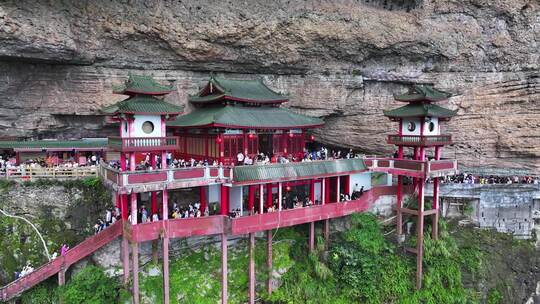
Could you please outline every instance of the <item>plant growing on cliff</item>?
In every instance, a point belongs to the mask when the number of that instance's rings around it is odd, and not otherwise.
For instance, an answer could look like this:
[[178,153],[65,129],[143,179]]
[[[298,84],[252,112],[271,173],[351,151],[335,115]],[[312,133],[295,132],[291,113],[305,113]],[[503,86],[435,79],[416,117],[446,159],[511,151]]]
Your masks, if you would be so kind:
[[115,278],[108,277],[102,269],[95,266],[87,266],[73,277],[64,287],[60,288],[60,297],[63,299],[65,303],[89,303],[96,304],[115,303],[118,296],[119,287],[118,280]]

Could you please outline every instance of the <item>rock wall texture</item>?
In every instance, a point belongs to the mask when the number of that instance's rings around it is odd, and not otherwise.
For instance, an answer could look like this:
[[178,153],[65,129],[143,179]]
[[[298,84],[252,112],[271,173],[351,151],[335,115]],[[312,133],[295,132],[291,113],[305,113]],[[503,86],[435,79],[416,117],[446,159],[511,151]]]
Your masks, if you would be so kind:
[[382,116],[382,109],[397,105],[390,94],[404,90],[409,83],[429,83],[455,94],[446,105],[460,113],[444,130],[454,135],[455,145],[446,150],[445,157],[459,157],[464,165],[540,170],[540,79],[539,75],[540,5],[536,0],[434,0],[292,1],[171,1],[133,0],[115,1],[9,0],[0,2],[0,106],[0,136],[53,137],[101,136],[114,133],[115,128],[106,126],[98,108],[123,98],[111,94],[111,84],[122,81],[129,71],[152,73],[160,80],[175,82],[178,90],[167,99],[178,104],[185,103],[187,95],[195,93],[211,71],[238,77],[262,76],[270,86],[291,96],[290,107],[304,113],[324,118],[327,126],[316,132],[317,139],[326,144],[348,146],[362,149],[369,153],[390,153],[392,148],[385,144],[385,137],[397,128]]

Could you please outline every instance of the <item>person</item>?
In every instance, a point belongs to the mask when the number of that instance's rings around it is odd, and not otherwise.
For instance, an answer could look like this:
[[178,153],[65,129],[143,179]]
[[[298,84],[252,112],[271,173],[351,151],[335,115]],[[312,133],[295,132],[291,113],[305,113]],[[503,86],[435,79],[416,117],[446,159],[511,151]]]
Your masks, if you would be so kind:
[[242,165],[244,160],[244,155],[240,150],[237,155],[237,163],[238,165]]
[[97,163],[97,157],[94,153],[91,157],[91,159],[92,165],[96,165]]
[[65,256],[68,250],[69,250],[69,246],[66,246],[68,245],[64,243],[63,245],[62,243],[61,250],[61,256]]
[[96,221],[95,225],[93,226],[94,232],[94,234],[96,234],[100,232],[100,226],[98,221]]
[[111,225],[112,223],[112,212],[111,208],[108,208],[106,212],[105,218],[105,222],[107,226]]
[[154,213],[152,216],[152,221],[155,222],[159,221],[159,217],[157,213]]

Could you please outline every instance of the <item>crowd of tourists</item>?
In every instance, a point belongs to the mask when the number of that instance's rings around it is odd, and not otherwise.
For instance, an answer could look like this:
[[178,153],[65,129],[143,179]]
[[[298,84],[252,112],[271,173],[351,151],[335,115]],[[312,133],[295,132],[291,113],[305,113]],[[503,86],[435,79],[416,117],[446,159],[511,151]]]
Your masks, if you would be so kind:
[[475,184],[540,184],[540,177],[511,175],[511,176],[485,175],[474,175],[472,174],[463,173],[455,175],[445,177],[440,181],[443,183]]
[[205,210],[201,210],[201,206],[200,202],[194,202],[196,203],[191,203],[186,207],[179,207],[177,203],[173,203],[172,209],[172,213],[170,214],[170,218],[174,219],[183,218],[198,218],[202,216],[208,216],[209,214],[209,209],[206,205]]
[[59,160],[57,156],[51,154],[44,157],[28,159],[17,165],[16,158],[5,155],[0,155],[0,173],[5,174],[8,170],[11,172],[24,173],[30,170],[46,168],[53,168],[59,171],[82,167],[90,167],[98,165],[100,161],[100,157],[95,154],[87,156],[81,156],[77,161],[73,157],[63,160]]

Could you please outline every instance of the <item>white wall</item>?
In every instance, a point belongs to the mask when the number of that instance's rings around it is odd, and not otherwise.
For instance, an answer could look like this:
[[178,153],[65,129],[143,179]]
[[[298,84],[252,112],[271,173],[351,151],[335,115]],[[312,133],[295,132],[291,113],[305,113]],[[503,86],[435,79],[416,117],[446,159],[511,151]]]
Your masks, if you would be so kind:
[[432,119],[431,117],[431,122],[435,123],[434,124],[433,132],[429,130],[429,126],[430,122],[426,120],[426,122],[424,122],[424,131],[423,135],[439,135],[440,133],[439,122],[437,117],[433,117]]
[[[420,135],[420,119],[414,118],[404,118],[402,121],[402,134],[405,135]],[[416,124],[416,128],[411,133],[408,128],[409,122],[413,122]]]
[[317,182],[319,183],[315,183],[315,194],[314,198],[316,202],[318,200],[320,202],[322,201],[321,194],[322,196],[322,192],[321,188],[322,182]]
[[[161,123],[161,115],[134,115],[133,130],[131,137],[159,137],[166,136],[164,133],[162,136]],[[153,132],[149,134],[143,132],[142,127],[143,123],[147,121],[153,122],[154,128]]]
[[[368,190],[372,188],[371,181],[371,173],[367,172],[368,173],[363,173],[351,174],[350,177],[350,185],[349,190],[350,188],[351,193],[348,194],[351,195],[353,190],[357,187],[359,191],[363,185],[364,189],[364,190]],[[358,184],[358,186],[355,185]]]
[[207,197],[208,202],[221,202],[220,197],[220,184],[213,184],[208,186],[208,190]]
[[243,192],[243,187],[241,186],[234,186],[229,188],[229,212],[232,212],[233,210],[240,209],[241,213],[243,210],[242,204]]

